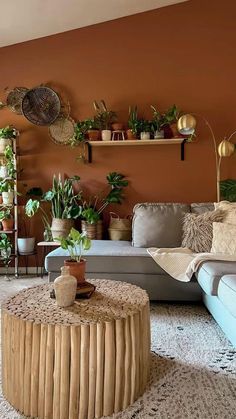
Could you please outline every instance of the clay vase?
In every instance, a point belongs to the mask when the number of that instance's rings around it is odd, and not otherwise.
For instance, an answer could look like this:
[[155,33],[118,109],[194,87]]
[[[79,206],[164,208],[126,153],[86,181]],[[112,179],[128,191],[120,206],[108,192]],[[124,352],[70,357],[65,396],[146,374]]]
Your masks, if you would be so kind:
[[14,222],[13,218],[9,218],[9,219],[2,220],[2,226],[4,231],[11,231],[13,230]]
[[98,130],[88,130],[87,132],[89,141],[96,141],[100,140],[100,131]]
[[73,260],[65,260],[63,265],[69,268],[70,275],[74,276],[76,279],[78,284],[83,283],[85,280],[85,275],[86,261],[85,259],[81,259],[80,262],[77,262]]
[[77,286],[77,281],[75,277],[70,274],[70,272],[69,267],[65,266],[61,268],[61,276],[57,277],[54,281],[54,287],[57,305],[61,307],[68,307],[74,304],[76,294]]
[[136,138],[135,133],[134,135],[131,129],[129,129],[126,131],[127,139],[130,140],[135,140]]

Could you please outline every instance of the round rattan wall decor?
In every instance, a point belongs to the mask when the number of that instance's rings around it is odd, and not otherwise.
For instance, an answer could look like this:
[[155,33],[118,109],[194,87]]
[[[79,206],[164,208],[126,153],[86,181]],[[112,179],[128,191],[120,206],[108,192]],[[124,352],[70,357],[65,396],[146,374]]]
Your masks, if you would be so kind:
[[68,145],[69,141],[73,136],[74,134],[74,130],[75,122],[72,118],[68,117],[68,118],[61,116],[54,123],[50,125],[49,130],[49,134],[51,138],[56,144],[61,145]]
[[17,114],[21,115],[22,113],[22,102],[24,97],[28,91],[30,89],[28,89],[24,87],[15,87],[14,89],[9,92],[6,101],[7,105],[10,110]]
[[58,95],[55,91],[50,88],[46,86],[39,86],[28,91],[25,95],[22,101],[22,112],[25,117],[32,123],[36,125],[51,125],[58,117],[60,113],[61,107],[60,99]]

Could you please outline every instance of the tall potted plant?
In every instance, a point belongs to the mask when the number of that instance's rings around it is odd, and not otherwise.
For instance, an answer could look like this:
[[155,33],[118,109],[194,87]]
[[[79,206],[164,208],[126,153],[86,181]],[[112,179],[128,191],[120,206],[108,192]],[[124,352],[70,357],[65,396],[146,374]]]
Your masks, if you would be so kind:
[[66,179],[62,181],[60,173],[59,176],[54,175],[53,180],[52,189],[48,191],[43,195],[43,200],[51,202],[52,223],[51,228],[52,236],[53,238],[61,236],[66,238],[74,223],[74,219],[78,218],[80,214],[80,210],[77,202],[80,197],[80,193],[75,193],[73,186],[75,182],[76,183],[80,180],[80,176],[75,176],[71,178]]
[[91,246],[91,242],[84,232],[81,233],[74,228],[73,227],[67,237],[57,237],[56,240],[60,242],[61,247],[69,252],[70,259],[66,259],[64,262],[64,265],[69,267],[70,275],[76,277],[78,283],[81,283],[85,281],[86,260],[82,256],[82,250],[88,250]]
[[111,127],[112,123],[115,122],[117,116],[115,111],[109,110],[108,109],[104,100],[101,100],[99,104],[95,101],[94,102],[94,108],[97,113],[96,120],[101,130],[101,136],[103,141],[110,141],[111,139],[111,132],[112,134]]
[[111,204],[121,204],[124,198],[123,192],[124,188],[128,185],[128,182],[123,174],[115,172],[111,172],[106,176],[107,184],[104,190],[97,194],[88,198],[89,199],[83,199],[83,194],[81,191],[80,213],[81,219],[82,231],[87,234],[90,239],[102,239],[102,224],[101,215],[107,206]]
[[137,138],[138,130],[138,111],[137,106],[133,107],[130,106],[129,109],[128,129],[126,132],[128,140],[132,140]]

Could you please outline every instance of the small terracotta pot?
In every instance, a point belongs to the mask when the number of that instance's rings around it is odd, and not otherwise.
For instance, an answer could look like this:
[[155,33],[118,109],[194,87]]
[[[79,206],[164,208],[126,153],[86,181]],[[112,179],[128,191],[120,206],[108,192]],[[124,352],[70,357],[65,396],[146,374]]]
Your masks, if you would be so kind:
[[82,258],[80,262],[78,262],[71,260],[65,260],[64,262],[64,266],[68,266],[69,267],[70,275],[74,276],[77,280],[78,283],[83,283],[85,280],[85,276],[86,260]]
[[4,231],[8,231],[13,230],[14,222],[13,218],[8,219],[2,220],[2,224],[3,228]]
[[124,124],[120,123],[116,122],[118,123],[114,123],[112,124],[112,128],[114,131],[118,131],[123,129],[123,125]]
[[172,132],[172,137],[174,138],[178,138],[180,135],[177,128],[177,123],[174,123],[170,125],[170,128]]
[[98,130],[88,130],[87,132],[88,136],[88,139],[91,141],[96,141],[100,140],[100,131]]
[[130,140],[135,140],[136,138],[135,133],[134,135],[131,129],[130,129],[126,131],[127,139]]

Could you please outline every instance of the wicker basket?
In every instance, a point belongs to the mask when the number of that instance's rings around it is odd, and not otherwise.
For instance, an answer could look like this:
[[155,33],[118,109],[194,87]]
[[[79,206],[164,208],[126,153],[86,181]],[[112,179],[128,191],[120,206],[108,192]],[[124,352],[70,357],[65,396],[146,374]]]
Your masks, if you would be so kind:
[[110,222],[108,230],[110,240],[116,240],[131,241],[132,233],[132,225],[131,216],[127,216],[126,218],[121,218],[115,213],[111,212],[110,215]]
[[52,221],[51,230],[53,239],[60,237],[67,237],[71,229],[74,225],[74,220],[72,219],[63,219],[53,218]]
[[102,220],[99,220],[97,223],[91,224],[86,221],[82,220],[81,222],[81,226],[82,232],[86,232],[88,238],[92,240],[93,239],[101,240],[102,238],[103,229]]

